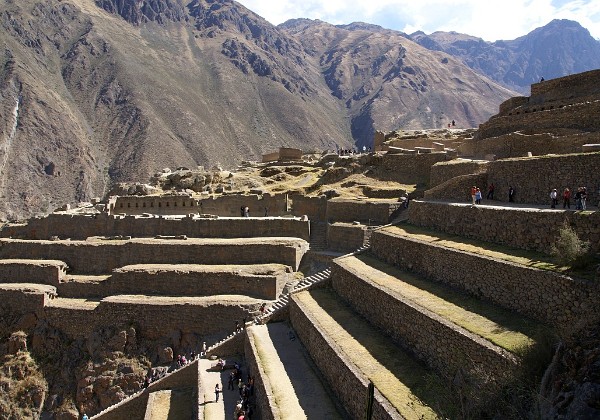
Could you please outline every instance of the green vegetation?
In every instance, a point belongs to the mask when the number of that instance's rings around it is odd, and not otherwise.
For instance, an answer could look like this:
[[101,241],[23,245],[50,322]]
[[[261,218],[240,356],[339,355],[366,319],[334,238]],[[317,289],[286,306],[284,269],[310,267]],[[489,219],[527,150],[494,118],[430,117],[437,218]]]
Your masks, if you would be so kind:
[[586,241],[582,241],[574,230],[570,226],[566,220],[559,232],[559,236],[555,243],[552,247],[551,252],[561,264],[570,266],[575,268],[584,267],[589,261],[588,255],[590,247],[590,243]]

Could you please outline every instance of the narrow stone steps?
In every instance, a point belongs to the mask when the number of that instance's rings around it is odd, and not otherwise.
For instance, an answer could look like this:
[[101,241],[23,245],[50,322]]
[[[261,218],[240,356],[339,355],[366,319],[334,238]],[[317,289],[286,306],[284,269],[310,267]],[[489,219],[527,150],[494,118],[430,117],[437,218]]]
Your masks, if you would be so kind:
[[460,370],[477,374],[482,372],[499,379],[511,376],[520,369],[520,359],[523,354],[533,350],[547,329],[539,323],[494,305],[456,291],[445,285],[429,281],[396,268],[378,260],[367,254],[337,258],[333,263],[332,287],[361,314],[404,346],[417,354],[429,365],[447,377],[452,377]]
[[252,371],[256,378],[257,391],[265,394],[269,402],[269,406],[260,409],[270,411],[273,418],[292,418],[339,419],[344,418],[336,411],[336,406],[314,369],[301,344],[293,332],[285,323],[274,323],[267,325],[256,325],[248,328],[247,332],[248,336],[246,349]]
[[373,418],[433,419],[448,416],[453,417],[452,409],[445,404],[443,380],[421,364],[344,303],[340,297],[332,291],[322,288],[293,294],[290,310],[290,319],[295,331],[337,397],[349,413],[364,413],[366,406],[365,397],[369,380],[375,385],[375,398],[373,410]]

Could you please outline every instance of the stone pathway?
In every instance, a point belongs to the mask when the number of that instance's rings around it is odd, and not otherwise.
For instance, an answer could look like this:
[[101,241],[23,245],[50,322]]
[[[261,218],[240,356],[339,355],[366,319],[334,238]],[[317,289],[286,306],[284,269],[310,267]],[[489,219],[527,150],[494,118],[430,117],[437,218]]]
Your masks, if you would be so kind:
[[[543,205],[541,204],[519,203],[513,202],[514,203],[495,200],[489,200],[483,199],[481,204],[475,206],[479,207],[491,207],[510,208],[526,210],[570,211],[576,211],[574,202],[572,201],[570,209],[563,209],[562,206],[562,198],[561,198],[557,207],[553,210],[550,206],[550,202]],[[419,199],[419,201],[452,205],[463,206],[472,206],[471,202],[457,202],[441,200],[437,200]],[[599,207],[590,205],[588,203],[586,211],[597,211]]]
[[[266,352],[266,357],[276,359],[281,374],[270,378],[271,382],[275,389],[283,387],[280,381],[288,383],[291,388],[286,394],[294,399],[293,403],[303,412],[306,418],[313,419],[339,419],[343,418],[339,413],[325,386],[316,372],[316,368],[302,345],[292,332],[292,339],[290,339],[290,328],[286,322],[268,324],[264,326],[255,326],[259,333],[267,336],[262,342],[270,351]],[[289,411],[281,406],[287,419]],[[294,415],[288,418],[304,418]]]
[[[230,370],[220,371],[214,371],[210,370],[211,366],[215,364],[217,360],[199,359],[199,370],[202,384],[204,389],[198,391],[204,394],[204,400],[199,402],[204,405],[204,419],[211,420],[231,419],[237,402],[239,398],[239,393],[237,389],[233,391],[227,390],[227,386]],[[217,383],[218,383],[222,391],[219,397],[219,401],[215,403],[215,394],[214,390]],[[242,365],[242,371],[245,377],[247,373],[246,367]]]

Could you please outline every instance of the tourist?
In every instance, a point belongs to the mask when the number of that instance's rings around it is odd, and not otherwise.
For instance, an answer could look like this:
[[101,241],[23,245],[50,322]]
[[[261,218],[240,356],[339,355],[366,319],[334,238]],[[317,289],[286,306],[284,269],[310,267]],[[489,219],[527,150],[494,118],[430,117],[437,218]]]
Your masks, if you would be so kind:
[[238,380],[238,390],[241,398],[242,394],[243,388],[244,385],[241,378],[239,379]]
[[219,400],[220,387],[218,383],[215,386],[215,402],[218,402]]
[[267,207],[265,207],[264,216],[267,217],[268,217],[269,213],[269,208]]
[[89,419],[87,415],[87,414],[84,413],[82,417],[82,420],[87,420]]
[[582,187],[582,193],[581,198],[582,206],[582,210],[586,210],[587,193],[587,189],[586,187]]
[[476,204],[481,204],[482,196],[482,194],[479,188],[476,188],[476,192],[475,197]]
[[551,201],[551,208],[555,209],[557,204],[558,204],[558,198],[557,189],[555,188],[551,191],[550,195]]
[[203,341],[202,348],[200,356],[202,357],[206,357],[207,350],[207,346],[205,341]]
[[455,120],[453,119],[451,123],[452,126],[454,127],[456,124]]
[[216,366],[220,368],[220,370],[224,370],[225,366],[226,363],[224,359],[219,359]]
[[242,206],[241,205],[240,212],[241,217],[244,217],[245,213],[245,208],[246,207]]
[[238,320],[236,320],[235,323],[235,331],[236,333],[240,331],[240,324]]
[[197,357],[197,356],[194,350],[193,349],[190,353],[190,361],[194,361]]
[[516,193],[516,190],[511,186],[509,186],[508,196],[509,198],[509,202],[514,202],[514,197]]
[[568,187],[564,189],[563,196],[563,209],[568,208],[570,209],[570,205],[571,193],[570,189]]
[[244,206],[243,216],[245,217],[249,217],[249,208],[247,205],[245,208]]
[[234,383],[235,371],[232,371],[229,376],[228,383],[228,390],[234,390]]
[[470,190],[470,192],[472,200],[472,204],[475,205],[476,203],[476,194],[477,188],[476,186],[472,186]]
[[494,193],[495,187],[493,183],[491,183],[488,188],[488,192],[486,198],[486,199],[493,200],[494,198]]
[[579,187],[575,195],[576,210],[581,210],[582,208],[582,187]]

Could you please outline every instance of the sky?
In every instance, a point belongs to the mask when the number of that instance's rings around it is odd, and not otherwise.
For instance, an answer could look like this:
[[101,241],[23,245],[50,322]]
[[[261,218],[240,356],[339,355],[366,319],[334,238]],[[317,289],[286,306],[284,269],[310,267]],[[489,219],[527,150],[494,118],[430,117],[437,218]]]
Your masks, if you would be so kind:
[[510,40],[525,35],[535,29],[545,25],[554,19],[567,19],[579,22],[584,28],[588,29],[593,37],[600,40],[600,0],[449,0],[236,0],[241,4],[276,25],[294,18],[318,19],[333,24],[346,24],[359,21],[379,25],[385,28],[398,30],[409,34],[419,30],[429,34],[436,31],[454,31],[482,38],[487,41]]

